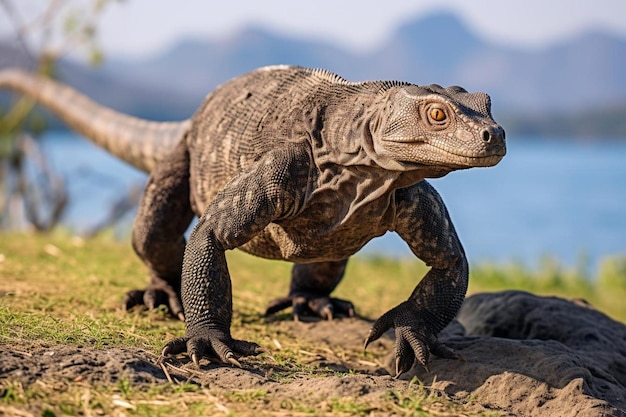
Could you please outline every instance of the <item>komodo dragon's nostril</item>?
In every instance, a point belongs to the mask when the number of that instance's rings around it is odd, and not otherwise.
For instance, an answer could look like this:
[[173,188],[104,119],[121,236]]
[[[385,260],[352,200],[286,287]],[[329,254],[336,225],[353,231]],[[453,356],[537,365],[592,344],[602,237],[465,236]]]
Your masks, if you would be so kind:
[[500,127],[487,127],[481,131],[481,136],[484,142],[488,144],[496,142],[505,140],[505,131]]
[[491,141],[492,137],[492,136],[489,130],[488,129],[484,129],[482,132],[482,138],[484,142],[488,143]]

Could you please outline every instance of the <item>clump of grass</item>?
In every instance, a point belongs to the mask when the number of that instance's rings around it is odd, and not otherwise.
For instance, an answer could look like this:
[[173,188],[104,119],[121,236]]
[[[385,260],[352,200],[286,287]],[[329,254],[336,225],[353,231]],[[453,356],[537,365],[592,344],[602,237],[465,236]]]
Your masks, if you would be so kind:
[[513,289],[526,291],[541,295],[553,295],[571,299],[584,299],[600,310],[620,321],[626,322],[626,306],[622,301],[626,293],[626,258],[606,258],[600,261],[596,274],[590,274],[583,262],[576,266],[567,268],[554,259],[544,258],[538,269],[532,269],[518,263],[511,263],[498,265],[492,264],[480,264],[471,268],[469,294],[479,292],[508,290]]
[[98,347],[107,346],[133,346],[153,350],[157,349],[164,331],[172,336],[179,332],[180,324],[164,319],[164,311],[128,314],[121,309],[123,294],[130,289],[145,286],[145,273],[141,264],[128,250],[126,246],[106,238],[87,243],[79,239],[71,238],[61,233],[52,235],[3,235],[0,250],[3,259],[0,266],[0,343],[9,343],[17,339],[37,341],[41,343],[81,345]]

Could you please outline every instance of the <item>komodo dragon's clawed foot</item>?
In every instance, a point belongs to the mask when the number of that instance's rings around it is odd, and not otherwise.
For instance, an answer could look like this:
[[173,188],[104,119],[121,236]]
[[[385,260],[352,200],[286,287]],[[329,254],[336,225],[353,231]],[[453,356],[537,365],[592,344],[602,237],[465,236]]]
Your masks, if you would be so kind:
[[132,290],[126,293],[124,301],[124,306],[126,310],[130,310],[137,306],[142,306],[150,310],[163,305],[167,307],[171,315],[182,321],[185,320],[179,294],[169,285],[151,285],[143,289],[138,289]]
[[395,353],[396,361],[395,366],[396,378],[411,369],[415,361],[425,369],[429,371],[428,364],[431,353],[439,357],[451,359],[463,359],[463,357],[439,341],[434,333],[429,330],[430,326],[427,320],[427,315],[417,307],[414,301],[410,300],[402,303],[381,316],[373,325],[365,341],[364,348],[379,338],[390,328],[395,328],[396,342]]
[[187,353],[196,366],[199,366],[199,361],[202,357],[206,357],[236,366],[241,367],[238,358],[245,356],[255,356],[268,351],[255,343],[242,340],[233,339],[229,333],[215,328],[203,328],[195,330],[189,328],[185,337],[174,339],[167,343],[162,352],[162,356],[173,355],[183,353]]
[[341,299],[324,296],[309,294],[299,294],[275,299],[270,302],[264,315],[268,316],[292,306],[294,320],[298,321],[307,316],[320,317],[327,320],[331,320],[337,316],[351,317],[355,317],[355,310],[353,304],[349,301]]

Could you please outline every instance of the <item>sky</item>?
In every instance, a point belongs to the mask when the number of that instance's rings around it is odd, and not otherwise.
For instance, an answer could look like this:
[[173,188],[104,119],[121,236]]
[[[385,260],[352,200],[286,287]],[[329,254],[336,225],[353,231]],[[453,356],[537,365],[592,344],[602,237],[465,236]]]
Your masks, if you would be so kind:
[[[223,38],[250,24],[262,26],[278,33],[327,41],[354,50],[363,51],[384,43],[398,25],[406,21],[438,11],[452,11],[480,36],[492,42],[524,48],[540,48],[590,30],[601,30],[626,38],[626,0],[534,0],[516,1],[494,0],[383,0],[319,0],[309,1],[279,0],[223,0],[219,1],[185,0],[111,0],[98,22],[98,41],[105,55],[130,56],[138,57],[155,54],[184,37]],[[40,13],[51,0],[4,0],[5,4],[10,3],[22,22],[28,23]],[[66,10],[80,13],[89,9],[94,0],[66,0]],[[7,9],[0,7],[0,38],[11,33],[12,23],[7,18]]]

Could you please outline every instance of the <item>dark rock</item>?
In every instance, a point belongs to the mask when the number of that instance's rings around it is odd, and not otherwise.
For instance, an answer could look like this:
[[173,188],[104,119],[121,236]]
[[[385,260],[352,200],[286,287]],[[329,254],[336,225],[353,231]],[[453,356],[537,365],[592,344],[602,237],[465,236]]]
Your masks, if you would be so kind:
[[[626,326],[611,319],[582,300],[571,301],[555,297],[542,297],[519,291],[508,291],[500,293],[480,294],[469,297],[459,313],[457,322],[442,332],[441,339],[464,356],[466,361],[433,359],[429,372],[415,367],[402,379],[416,377],[456,398],[473,398],[483,406],[520,416],[626,416]],[[459,330],[459,324],[466,330],[463,336]]]

